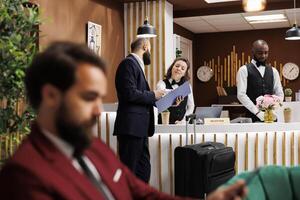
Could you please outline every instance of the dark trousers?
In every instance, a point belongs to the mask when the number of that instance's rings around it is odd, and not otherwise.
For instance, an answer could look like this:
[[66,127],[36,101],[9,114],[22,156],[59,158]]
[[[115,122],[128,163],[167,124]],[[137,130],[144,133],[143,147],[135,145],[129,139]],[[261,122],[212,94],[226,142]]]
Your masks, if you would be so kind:
[[126,135],[121,135],[123,136],[117,136],[118,144],[118,151],[120,159],[136,176],[145,182],[148,183],[150,179],[151,167],[150,161],[150,157],[148,145],[148,137],[141,137],[143,138]]

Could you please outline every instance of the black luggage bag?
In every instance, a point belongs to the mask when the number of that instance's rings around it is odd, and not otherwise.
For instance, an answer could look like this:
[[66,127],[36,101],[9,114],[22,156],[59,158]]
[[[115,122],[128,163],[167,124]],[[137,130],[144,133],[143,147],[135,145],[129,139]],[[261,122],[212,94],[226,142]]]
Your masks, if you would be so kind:
[[175,195],[204,199],[205,195],[216,189],[219,186],[226,182],[235,175],[234,165],[235,163],[235,155],[233,149],[230,147],[225,147],[225,145],[221,143],[213,142],[205,142],[200,144],[188,145],[184,146],[175,148],[174,166],[175,170]]

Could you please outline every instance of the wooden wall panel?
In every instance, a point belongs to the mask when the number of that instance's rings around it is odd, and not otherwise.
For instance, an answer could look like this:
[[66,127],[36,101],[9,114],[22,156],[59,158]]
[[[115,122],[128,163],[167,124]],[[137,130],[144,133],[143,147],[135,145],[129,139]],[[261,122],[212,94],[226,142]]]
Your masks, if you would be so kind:
[[[151,1],[148,1],[148,10],[147,8],[148,19],[151,25],[153,25],[156,29],[157,37],[150,39],[151,47],[151,65],[145,67],[145,75],[151,88],[155,90],[156,85],[159,80],[163,79],[164,74],[165,58],[165,19],[165,8],[166,0],[155,0]],[[125,57],[130,53],[130,43],[136,39],[137,30],[140,25],[144,22],[146,15],[146,7],[144,2],[131,2],[124,4],[124,8],[125,40],[126,42],[124,47],[125,51]]]
[[[221,60],[227,57],[227,72],[233,81],[235,80],[236,74],[231,72],[234,68],[228,68],[231,62],[229,62],[228,57],[233,50],[233,46],[235,46],[235,52],[239,54],[238,63],[248,62],[248,55],[251,55],[252,44],[255,40],[260,39],[266,40],[270,47],[268,63],[269,62],[276,65],[277,69],[282,69],[282,64],[289,62],[293,62],[300,66],[300,58],[298,55],[300,51],[300,41],[288,41],[284,40],[285,33],[287,29],[274,29],[262,30],[244,31],[230,32],[214,33],[196,34],[196,39],[194,40],[195,48],[193,53],[194,61],[194,73],[196,76],[196,70],[205,63],[209,63],[212,59],[216,60],[220,56]],[[194,75],[193,80],[193,88],[196,106],[209,106],[218,102],[216,87],[219,82],[214,79],[218,77],[213,78],[207,83],[201,83]],[[286,84],[286,87],[290,87],[294,90],[299,90],[300,78],[296,79],[298,80],[288,82],[284,79],[282,84]],[[231,81],[227,86],[234,85]],[[238,68],[240,66],[233,65]],[[235,58],[234,62],[236,62]]]
[[108,91],[110,91],[104,100],[106,102],[117,102],[114,82],[115,72],[118,65],[124,57],[124,33],[123,10],[123,4],[115,1],[99,0],[62,0],[58,1],[48,0],[32,0],[40,5],[40,8],[44,21],[40,28],[41,32],[40,45],[40,49],[44,49],[51,42],[59,40],[65,40],[80,43],[85,43],[86,39],[86,32],[85,27],[87,22],[91,21],[101,25],[102,27],[102,56],[108,64]]

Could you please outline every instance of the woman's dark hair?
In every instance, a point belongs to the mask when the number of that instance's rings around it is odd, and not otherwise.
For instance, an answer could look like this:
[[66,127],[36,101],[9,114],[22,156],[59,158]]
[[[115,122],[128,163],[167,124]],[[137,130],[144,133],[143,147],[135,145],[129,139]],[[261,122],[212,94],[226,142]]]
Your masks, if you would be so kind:
[[167,71],[167,74],[165,76],[166,79],[170,79],[172,75],[172,70],[175,65],[176,62],[181,60],[182,61],[186,63],[187,65],[187,69],[185,75],[181,78],[185,80],[183,81],[186,81],[190,79],[189,71],[190,67],[190,61],[189,63],[188,59],[181,57],[177,57],[179,58],[176,58],[170,66]]
[[87,63],[102,70],[106,74],[105,64],[102,59],[93,52],[87,47],[85,45],[81,45],[69,42],[55,42],[50,45],[44,52],[40,53],[34,58],[32,63],[26,71],[25,82],[26,89],[29,100],[33,108],[37,109],[41,102],[41,91],[42,87],[46,84],[50,84],[54,86],[61,91],[64,92],[68,89],[74,84],[75,78],[75,72],[77,67],[82,63]]

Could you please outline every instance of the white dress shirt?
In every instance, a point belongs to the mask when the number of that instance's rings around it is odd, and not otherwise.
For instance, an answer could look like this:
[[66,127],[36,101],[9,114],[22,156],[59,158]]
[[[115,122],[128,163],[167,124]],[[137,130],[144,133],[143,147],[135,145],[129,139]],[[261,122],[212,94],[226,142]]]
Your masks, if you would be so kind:
[[[239,69],[237,73],[237,79],[236,77],[237,85],[237,97],[239,100],[248,110],[254,114],[258,114],[259,110],[250,99],[247,95],[246,93],[247,89],[247,83],[248,73],[246,65],[242,65]],[[273,91],[274,95],[276,95],[282,98],[283,101],[284,95],[279,74],[276,68],[272,67],[273,71],[273,77],[274,81]],[[266,66],[259,66],[257,69],[263,78],[265,71]],[[256,67],[256,61],[253,59],[251,61]]]
[[145,73],[145,66],[143,61],[137,54],[133,53],[130,54],[133,55],[137,60],[143,72]]
[[[73,157],[74,149],[72,146],[60,138],[53,134],[48,131],[49,130],[42,129],[42,133],[53,143],[55,147],[65,155],[71,162],[74,168],[81,173],[83,173],[83,171],[77,160]],[[83,159],[95,177],[98,181],[101,178],[97,170],[93,164],[88,157],[83,155]]]
[[[59,149],[72,163],[73,167],[78,171],[83,174],[83,170],[77,160],[73,157],[74,149],[72,146],[60,138],[53,134],[48,131],[49,130],[42,129],[42,133]],[[82,158],[85,163],[91,172],[98,181],[102,183],[100,174],[98,172],[96,168],[89,158],[83,154]],[[101,193],[103,193],[106,199],[111,200],[116,200],[110,191],[110,190],[105,184],[101,184],[101,189],[102,189]],[[122,170],[118,169],[113,179],[115,183],[116,182],[118,181],[121,175],[121,171]]]
[[[191,92],[188,96],[187,105],[185,115],[183,119],[182,121],[181,119],[182,124],[184,122],[185,116],[193,113],[195,105],[194,102],[193,94],[191,84],[190,87]],[[159,90],[166,90],[166,85],[164,81],[162,80],[160,80],[157,84],[156,89]],[[177,84],[175,84],[171,86],[173,87],[171,88],[175,89],[179,87],[179,85]],[[172,79],[170,77],[169,82],[172,83]]]

